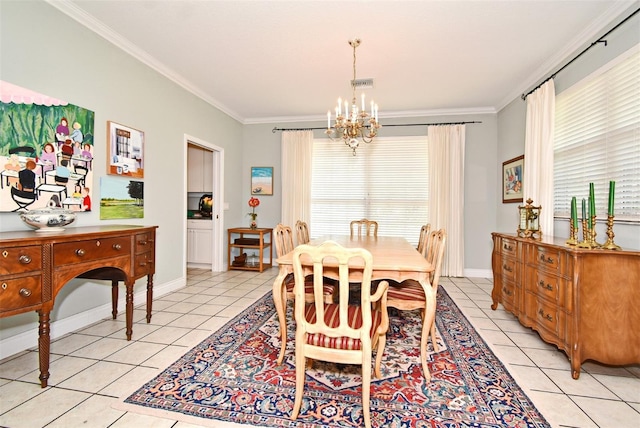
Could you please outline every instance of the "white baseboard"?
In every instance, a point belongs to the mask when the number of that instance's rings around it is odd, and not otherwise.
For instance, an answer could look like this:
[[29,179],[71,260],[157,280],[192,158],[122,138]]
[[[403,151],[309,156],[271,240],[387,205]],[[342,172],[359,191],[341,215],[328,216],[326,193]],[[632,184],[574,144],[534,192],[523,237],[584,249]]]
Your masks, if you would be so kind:
[[464,276],[470,278],[487,278],[492,279],[493,275],[492,270],[476,269],[464,269]]
[[[79,330],[103,319],[111,317],[112,307],[111,301],[98,307],[52,322],[51,325],[50,338],[53,340],[71,332]],[[0,360],[18,353],[25,350],[37,348],[38,342],[38,327],[4,339],[0,340]],[[154,298],[162,296],[185,286],[187,279],[183,277],[176,280],[166,283],[160,285],[154,284],[153,290]],[[134,302],[146,302],[146,287],[134,294]],[[118,308],[124,308],[126,304],[126,297],[122,296],[118,301]]]

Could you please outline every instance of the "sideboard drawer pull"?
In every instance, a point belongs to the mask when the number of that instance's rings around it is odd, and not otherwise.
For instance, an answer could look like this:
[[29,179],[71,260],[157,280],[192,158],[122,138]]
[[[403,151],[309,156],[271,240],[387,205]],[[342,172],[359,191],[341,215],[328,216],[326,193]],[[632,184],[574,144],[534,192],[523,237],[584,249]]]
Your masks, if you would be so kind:
[[553,321],[553,317],[549,314],[545,314],[542,308],[538,312],[539,315],[545,319],[549,321]]
[[85,255],[85,251],[82,249],[78,249],[74,252],[80,257],[81,257]]
[[504,294],[508,296],[512,296],[513,294],[514,293],[505,287],[503,287],[503,289],[502,289]]
[[19,292],[20,296],[24,297],[28,297],[31,296],[32,293],[31,290],[25,288],[21,288]]
[[505,250],[512,251],[513,249],[514,248],[507,244],[504,244],[503,247]]
[[32,260],[30,256],[26,255],[21,255],[19,258],[20,263],[24,264],[28,264],[31,263]]
[[112,247],[113,249],[118,251],[121,250],[122,246],[118,243],[116,243],[112,245]]
[[149,243],[148,242],[147,240],[141,240],[143,241],[139,241],[139,245],[144,246],[145,246]]
[[549,284],[545,284],[544,280],[540,280],[539,283],[539,285],[540,287],[550,291],[553,291],[553,286],[552,286]]
[[540,257],[540,260],[543,262],[547,263],[552,264],[554,263],[554,259],[551,257],[546,257],[546,259],[544,254],[543,253]]
[[508,272],[513,272],[513,270],[507,265],[503,265],[503,269]]
[[4,290],[8,289],[7,288],[7,284],[6,283],[2,283],[1,288]]

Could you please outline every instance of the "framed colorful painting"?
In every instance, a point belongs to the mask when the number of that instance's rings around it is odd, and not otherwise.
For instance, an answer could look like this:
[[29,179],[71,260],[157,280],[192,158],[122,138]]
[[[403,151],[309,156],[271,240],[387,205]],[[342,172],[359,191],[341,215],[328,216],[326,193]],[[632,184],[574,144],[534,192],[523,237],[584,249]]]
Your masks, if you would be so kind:
[[251,167],[251,195],[273,195],[273,167]]
[[118,175],[130,178],[144,178],[144,161],[143,157],[144,139],[144,132],[112,121],[108,121],[107,126],[108,156],[107,173],[113,175]]
[[502,183],[502,199],[503,203],[515,203],[523,201],[523,181],[524,159],[524,155],[503,162],[502,167],[502,174],[503,178]]

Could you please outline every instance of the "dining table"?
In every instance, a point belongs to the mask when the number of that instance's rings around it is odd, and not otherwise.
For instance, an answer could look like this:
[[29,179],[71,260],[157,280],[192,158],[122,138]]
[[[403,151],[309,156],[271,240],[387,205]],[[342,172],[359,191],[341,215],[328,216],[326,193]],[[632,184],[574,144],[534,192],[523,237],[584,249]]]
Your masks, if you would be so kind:
[[[372,280],[393,280],[399,282],[410,279],[417,281],[422,286],[426,295],[420,346],[420,355],[421,363],[425,377],[429,379],[426,352],[428,335],[435,318],[436,304],[436,291],[432,289],[429,279],[429,274],[435,269],[416,248],[403,237],[330,235],[326,235],[310,241],[308,245],[316,246],[330,240],[336,242],[346,248],[364,248],[372,254],[373,260]],[[293,273],[293,251],[276,259],[279,270],[278,274],[274,281],[272,291],[280,328],[281,347],[277,362],[279,364],[283,363],[286,347],[287,336],[286,315],[286,289],[284,280],[288,275]],[[361,278],[361,272],[356,263],[350,273],[350,282],[358,282]],[[329,268],[323,272],[324,276],[335,279],[339,278],[337,268],[334,272]],[[303,259],[303,268],[305,276],[313,273],[313,266],[304,264]]]

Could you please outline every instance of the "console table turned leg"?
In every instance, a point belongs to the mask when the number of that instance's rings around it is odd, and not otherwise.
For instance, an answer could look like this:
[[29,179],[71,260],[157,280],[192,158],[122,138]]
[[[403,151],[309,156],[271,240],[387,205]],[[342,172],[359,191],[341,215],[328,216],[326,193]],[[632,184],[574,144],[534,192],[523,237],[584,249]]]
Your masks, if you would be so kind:
[[131,340],[132,336],[133,307],[133,293],[134,279],[127,279],[125,283],[126,287],[126,336],[127,340]]
[[118,280],[112,280],[112,319],[116,320],[117,316],[117,312],[118,294]]
[[39,363],[40,373],[39,378],[41,383],[41,387],[43,388],[47,387],[49,375],[50,338],[50,312],[47,310],[38,310],[39,318],[39,337],[38,341],[39,351]]
[[153,276],[148,274],[147,279],[147,297],[146,308],[147,312],[146,315],[146,319],[147,323],[150,323],[152,314],[153,289]]

